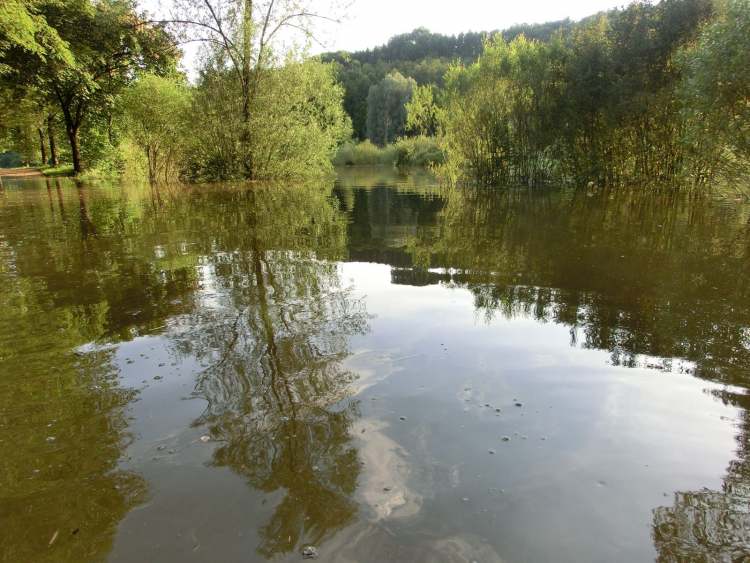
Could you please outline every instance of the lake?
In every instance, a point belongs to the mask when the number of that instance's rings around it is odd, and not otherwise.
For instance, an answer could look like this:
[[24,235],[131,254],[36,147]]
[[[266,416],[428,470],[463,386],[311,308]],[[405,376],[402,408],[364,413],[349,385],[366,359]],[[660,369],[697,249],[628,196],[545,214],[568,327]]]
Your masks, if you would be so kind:
[[237,185],[150,188],[146,185],[75,184],[72,180],[5,180],[0,202],[0,560],[10,562],[159,561],[299,561],[308,555],[335,562],[520,562],[749,561],[750,554],[750,206],[730,198],[647,189],[442,189],[426,172],[402,176],[390,170],[341,170],[337,181],[252,187]]

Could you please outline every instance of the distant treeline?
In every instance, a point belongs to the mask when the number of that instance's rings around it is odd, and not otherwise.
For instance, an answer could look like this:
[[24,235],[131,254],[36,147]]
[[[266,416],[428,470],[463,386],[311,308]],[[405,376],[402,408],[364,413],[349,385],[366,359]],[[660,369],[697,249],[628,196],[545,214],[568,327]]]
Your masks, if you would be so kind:
[[540,41],[548,41],[558,31],[571,29],[574,24],[570,19],[540,24],[520,24],[503,31],[471,32],[452,35],[433,33],[422,27],[411,32],[394,36],[385,45],[357,52],[332,52],[322,55],[323,61],[338,64],[338,77],[345,89],[345,109],[352,119],[355,138],[362,140],[369,138],[367,126],[367,102],[370,88],[379,84],[390,74],[397,72],[403,76],[411,78],[419,85],[432,84],[442,86],[444,76],[453,62],[472,63],[482,54],[486,38],[500,35],[509,42],[520,35]]
[[624,8],[597,14],[575,23],[568,20],[541,25],[519,26],[502,32],[476,33],[447,37],[421,29],[394,38],[385,46],[364,52],[327,54],[324,59],[336,62],[345,93],[344,102],[357,137],[382,145],[404,136],[419,135],[435,136],[446,158],[445,171],[452,178],[468,177],[485,184],[514,182],[535,183],[563,179],[601,184],[678,180],[704,184],[722,174],[746,173],[750,142],[750,0],[664,0],[660,3],[636,2]]

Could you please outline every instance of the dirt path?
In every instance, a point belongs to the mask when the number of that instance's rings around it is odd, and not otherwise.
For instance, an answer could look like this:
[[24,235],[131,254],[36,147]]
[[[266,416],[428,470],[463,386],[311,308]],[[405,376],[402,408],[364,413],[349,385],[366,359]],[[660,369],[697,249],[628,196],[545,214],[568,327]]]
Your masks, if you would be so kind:
[[44,177],[41,171],[35,168],[27,168],[0,168],[0,177],[9,178],[27,178]]

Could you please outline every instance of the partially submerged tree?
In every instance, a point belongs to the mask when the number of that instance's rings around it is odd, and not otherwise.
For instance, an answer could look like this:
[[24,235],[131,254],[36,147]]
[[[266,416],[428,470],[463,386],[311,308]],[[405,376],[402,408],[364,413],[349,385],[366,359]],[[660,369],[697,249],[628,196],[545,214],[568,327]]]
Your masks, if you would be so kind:
[[[238,177],[257,179],[303,177],[327,172],[331,166],[331,159],[338,145],[351,134],[351,124],[342,106],[343,89],[336,83],[332,66],[313,59],[301,61],[291,57],[282,66],[263,71],[263,85],[255,97],[249,122],[245,124],[241,111],[241,97],[237,83],[226,70],[205,69],[195,93],[193,132],[194,140],[190,163],[190,175],[197,178],[214,179],[228,179]],[[252,161],[251,175],[247,172],[248,154]],[[246,126],[250,134],[246,138],[241,135]]]
[[174,8],[170,19],[160,23],[168,23],[183,40],[203,42],[209,46],[213,54],[210,60],[226,71],[226,77],[235,83],[234,91],[238,94],[241,131],[239,139],[241,144],[243,175],[251,179],[257,176],[257,169],[262,165],[257,160],[262,157],[253,150],[253,127],[254,113],[262,111],[258,105],[266,80],[274,74],[268,71],[278,64],[274,49],[284,32],[291,31],[301,35],[306,41],[316,41],[313,24],[317,21],[336,21],[332,14],[315,10],[316,3],[311,0],[174,0]]
[[424,136],[435,136],[438,132],[441,119],[440,110],[435,100],[434,91],[434,87],[430,85],[423,85],[414,89],[411,99],[406,105],[405,109],[407,114],[406,127],[409,133]]
[[127,133],[143,152],[147,160],[149,180],[154,183],[160,176],[166,181],[178,175],[182,164],[181,160],[185,151],[191,105],[191,94],[186,84],[174,78],[166,78],[151,74],[146,74],[124,92],[121,103],[127,125]]

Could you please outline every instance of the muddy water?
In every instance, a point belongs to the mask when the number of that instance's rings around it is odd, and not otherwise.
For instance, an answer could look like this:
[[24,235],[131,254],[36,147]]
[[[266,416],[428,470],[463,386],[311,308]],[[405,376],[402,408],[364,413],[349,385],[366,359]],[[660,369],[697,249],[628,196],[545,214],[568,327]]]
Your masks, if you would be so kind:
[[743,560],[750,552],[750,464],[748,457],[750,355],[750,207],[734,200],[639,191],[440,191],[428,175],[404,176],[382,171],[343,171],[335,184],[262,187],[222,186],[153,190],[145,186],[78,185],[70,181],[6,180],[0,208],[0,561],[299,561],[306,546],[315,546],[322,561],[554,562]]

